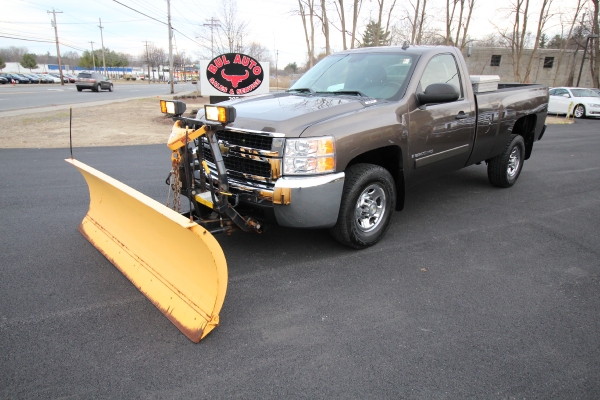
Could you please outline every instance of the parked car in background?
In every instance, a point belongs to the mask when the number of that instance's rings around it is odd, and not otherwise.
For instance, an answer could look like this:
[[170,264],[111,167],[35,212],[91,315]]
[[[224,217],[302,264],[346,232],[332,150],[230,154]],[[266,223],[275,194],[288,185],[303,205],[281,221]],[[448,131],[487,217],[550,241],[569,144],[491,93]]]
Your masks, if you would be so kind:
[[58,78],[54,76],[47,73],[42,74],[42,76],[50,81],[50,83],[61,83],[60,78]]
[[[69,83],[75,83],[77,79],[78,78],[74,75],[70,74],[63,74],[64,77],[67,78]],[[67,82],[67,80],[64,81]]]
[[31,83],[32,81],[31,79],[27,77],[23,74],[17,73],[12,73],[13,77],[17,77],[21,79],[23,81],[18,83]]
[[97,92],[101,90],[107,90],[111,92],[113,91],[113,84],[111,80],[107,77],[99,73],[93,72],[87,72],[83,73],[79,73],[77,78],[76,85],[77,91],[81,92],[84,89],[89,89]]
[[0,76],[0,84],[5,84],[9,83],[8,79],[3,76]]
[[571,114],[576,118],[582,118],[592,116],[600,117],[600,94],[592,89],[572,87],[556,87],[549,90],[548,114]]
[[23,74],[27,77],[33,82],[31,83],[49,83],[49,80],[45,78],[40,75],[32,73],[28,73],[30,74]]
[[[50,73],[48,74],[58,79],[58,83],[60,83],[60,74],[58,73]],[[63,73],[63,82],[65,83],[69,83],[69,81],[68,77],[65,76],[65,73]]]

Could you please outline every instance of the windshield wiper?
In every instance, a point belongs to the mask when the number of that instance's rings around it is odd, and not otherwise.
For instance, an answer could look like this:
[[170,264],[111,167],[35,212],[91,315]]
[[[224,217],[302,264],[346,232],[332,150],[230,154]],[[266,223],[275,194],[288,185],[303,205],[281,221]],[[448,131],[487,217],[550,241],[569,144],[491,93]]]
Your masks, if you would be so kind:
[[314,93],[321,94],[332,94],[339,95],[337,94],[344,95],[352,95],[364,97],[369,97],[359,91],[351,90],[339,90],[331,92],[327,91],[321,92],[316,92]]
[[308,88],[293,88],[295,89],[290,89],[285,92],[295,92],[308,93],[312,94],[315,93],[312,89]]

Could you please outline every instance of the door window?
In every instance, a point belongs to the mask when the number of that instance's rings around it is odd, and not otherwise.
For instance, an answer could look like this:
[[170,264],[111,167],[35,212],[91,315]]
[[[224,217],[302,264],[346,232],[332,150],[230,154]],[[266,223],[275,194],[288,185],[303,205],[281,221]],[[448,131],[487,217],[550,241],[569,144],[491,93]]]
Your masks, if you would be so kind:
[[449,54],[442,54],[436,56],[430,60],[423,74],[420,82],[421,90],[425,91],[430,84],[437,83],[448,83],[454,85],[458,90],[462,99],[463,94],[460,77],[454,57]]

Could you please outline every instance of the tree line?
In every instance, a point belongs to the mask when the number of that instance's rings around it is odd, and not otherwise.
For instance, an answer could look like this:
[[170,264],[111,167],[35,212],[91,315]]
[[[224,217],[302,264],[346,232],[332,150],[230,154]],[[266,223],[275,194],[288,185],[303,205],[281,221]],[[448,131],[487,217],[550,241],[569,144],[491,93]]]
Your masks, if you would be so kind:
[[[307,68],[312,67],[318,60],[331,53],[331,39],[340,36],[343,50],[361,47],[400,45],[407,43],[413,45],[450,45],[463,49],[468,46],[505,47],[509,49],[513,60],[515,78],[521,82],[528,82],[537,50],[544,48],[561,49],[557,69],[566,50],[580,51],[587,45],[589,35],[598,35],[600,31],[598,22],[599,0],[580,0],[559,3],[552,0],[516,0],[490,13],[493,17],[490,23],[495,27],[496,33],[477,39],[470,32],[474,9],[479,6],[488,7],[482,0],[444,0],[443,11],[424,0],[411,0],[401,3],[396,0],[375,0],[374,8],[365,22],[364,10],[365,0],[297,0],[297,7],[293,11],[302,21],[307,53]],[[588,49],[590,56],[590,67],[595,87],[599,87],[600,51],[600,39],[594,39]],[[315,50],[315,41],[318,37],[325,44],[321,51]],[[550,38],[547,32],[561,30]],[[496,21],[504,21],[504,25],[496,25]]]

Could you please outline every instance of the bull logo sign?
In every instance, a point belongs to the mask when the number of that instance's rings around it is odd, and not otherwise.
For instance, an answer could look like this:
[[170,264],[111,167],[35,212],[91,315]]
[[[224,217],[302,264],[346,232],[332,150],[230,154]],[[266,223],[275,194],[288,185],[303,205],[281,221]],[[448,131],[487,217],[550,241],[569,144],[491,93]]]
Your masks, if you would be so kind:
[[235,53],[227,53],[214,58],[209,64],[207,68],[207,78],[210,84],[219,91],[225,94],[234,95],[242,95],[250,93],[259,87],[263,81],[264,77],[263,69],[259,62],[251,57],[243,54]]

